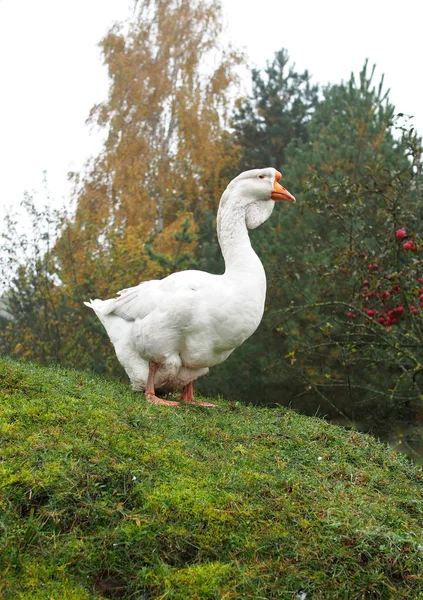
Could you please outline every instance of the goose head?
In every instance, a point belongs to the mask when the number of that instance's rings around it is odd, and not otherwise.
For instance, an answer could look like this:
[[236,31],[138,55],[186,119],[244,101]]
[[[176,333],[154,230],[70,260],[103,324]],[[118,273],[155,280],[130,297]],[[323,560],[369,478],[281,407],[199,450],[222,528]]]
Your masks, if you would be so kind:
[[280,172],[272,167],[261,169],[255,169],[243,172],[231,181],[224,195],[225,201],[232,204],[233,208],[243,208],[245,211],[245,221],[248,228],[253,229],[259,226],[269,218],[274,208],[275,201],[283,200],[292,202],[296,202],[295,197],[279,183],[282,176]]

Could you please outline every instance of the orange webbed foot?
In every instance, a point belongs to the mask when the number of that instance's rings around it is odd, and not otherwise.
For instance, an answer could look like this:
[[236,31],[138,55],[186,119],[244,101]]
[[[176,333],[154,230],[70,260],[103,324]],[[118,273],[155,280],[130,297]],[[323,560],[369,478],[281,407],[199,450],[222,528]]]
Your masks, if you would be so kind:
[[153,393],[149,393],[145,392],[145,397],[147,401],[153,404],[159,405],[170,406],[179,406],[179,402],[167,400],[158,397]]
[[199,401],[200,400],[195,400],[193,392],[193,387],[192,382],[188,383],[183,389],[179,400],[187,404],[191,404],[206,407],[215,407],[216,405],[211,403]]

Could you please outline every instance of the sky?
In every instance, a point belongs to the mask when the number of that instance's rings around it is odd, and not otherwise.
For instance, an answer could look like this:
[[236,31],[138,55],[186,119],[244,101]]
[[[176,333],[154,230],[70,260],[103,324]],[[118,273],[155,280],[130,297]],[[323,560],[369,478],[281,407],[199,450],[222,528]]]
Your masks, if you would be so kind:
[[[4,218],[5,210],[18,208],[26,190],[44,201],[43,172],[47,173],[47,185],[54,205],[68,204],[70,196],[69,171],[80,171],[88,158],[97,154],[101,148],[102,134],[84,124],[92,106],[106,99],[108,87],[107,73],[102,61],[98,43],[113,23],[131,15],[133,4],[131,0],[73,0],[69,2],[54,0],[0,0],[0,219]],[[423,0],[357,0],[350,2],[329,0],[222,0],[225,20],[225,35],[235,47],[245,51],[250,65],[261,69],[280,48],[286,48],[298,70],[308,69],[315,83],[326,84],[348,80],[351,72],[359,72],[366,58],[377,65],[376,80],[384,73],[386,87],[391,89],[390,98],[399,112],[414,115],[415,128],[423,134],[423,78],[420,71],[423,54],[422,32],[423,16]]]

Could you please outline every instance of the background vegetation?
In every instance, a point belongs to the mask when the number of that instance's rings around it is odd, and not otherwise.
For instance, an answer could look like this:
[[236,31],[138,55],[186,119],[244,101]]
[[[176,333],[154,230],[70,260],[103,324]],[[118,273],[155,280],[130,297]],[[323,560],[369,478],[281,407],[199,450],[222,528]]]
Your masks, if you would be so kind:
[[421,225],[423,217],[422,141],[403,115],[397,114],[381,81],[375,81],[374,70],[366,63],[358,77],[322,88],[312,82],[309,72],[299,73],[283,49],[261,70],[252,70],[250,96],[237,98],[237,68],[243,57],[224,45],[220,36],[221,8],[216,0],[165,1],[140,1],[131,23],[113,27],[100,44],[111,84],[106,102],[92,108],[89,121],[107,132],[102,152],[87,163],[84,173],[74,173],[74,209],[37,210],[30,195],[23,200],[33,226],[23,233],[11,216],[2,236],[1,254],[4,289],[0,319],[0,351],[13,357],[32,359],[44,364],[58,363],[117,377],[124,377],[100,323],[81,304],[90,297],[106,297],[127,286],[189,267],[221,273],[223,267],[214,229],[218,201],[226,183],[242,169],[272,165],[283,172],[286,185],[300,201],[293,211],[278,205],[271,219],[251,236],[268,274],[267,308],[263,322],[253,338],[198,384],[204,393],[258,403],[286,404],[312,414],[319,412],[408,444],[417,439],[423,415],[423,279]]

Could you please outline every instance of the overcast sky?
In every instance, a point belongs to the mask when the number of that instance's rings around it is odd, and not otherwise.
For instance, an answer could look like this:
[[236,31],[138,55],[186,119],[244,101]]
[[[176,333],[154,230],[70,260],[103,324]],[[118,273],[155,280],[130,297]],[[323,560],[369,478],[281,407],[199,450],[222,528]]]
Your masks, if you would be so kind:
[[[69,2],[54,0],[0,0],[0,217],[7,206],[18,206],[25,190],[41,192],[43,171],[47,171],[48,185],[55,200],[60,206],[69,196],[67,171],[81,168],[86,158],[98,152],[101,138],[95,131],[91,133],[85,122],[92,105],[106,98],[107,92],[107,78],[97,44],[113,22],[124,19],[131,13],[131,0],[73,0]],[[348,79],[351,71],[359,72],[366,58],[377,65],[377,79],[384,72],[386,85],[391,89],[391,99],[399,112],[414,115],[416,128],[423,134],[423,80],[421,67],[423,55],[422,27],[423,23],[423,0],[356,0],[352,2],[327,0],[223,0],[227,34],[234,46],[243,48],[253,66],[260,67],[273,57],[274,52],[285,47],[300,71],[307,67],[316,83],[334,83]]]

